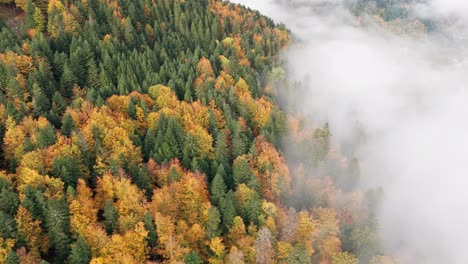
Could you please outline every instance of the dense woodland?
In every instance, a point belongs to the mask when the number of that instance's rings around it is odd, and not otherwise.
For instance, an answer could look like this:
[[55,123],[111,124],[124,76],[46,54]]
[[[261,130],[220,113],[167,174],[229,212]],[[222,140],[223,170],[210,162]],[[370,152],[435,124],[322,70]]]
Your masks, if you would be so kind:
[[[356,187],[359,180],[359,162],[334,144],[327,124],[308,124],[300,113],[280,107],[276,96],[292,88],[285,79],[279,52],[291,42],[290,32],[258,13],[230,3],[212,0],[0,0],[0,18],[0,136],[1,140],[0,189],[0,263],[240,263],[316,263],[345,264],[364,263],[394,263],[391,258],[383,256],[376,231],[377,225],[374,215],[380,191],[362,192]],[[286,156],[285,146],[296,146]]]

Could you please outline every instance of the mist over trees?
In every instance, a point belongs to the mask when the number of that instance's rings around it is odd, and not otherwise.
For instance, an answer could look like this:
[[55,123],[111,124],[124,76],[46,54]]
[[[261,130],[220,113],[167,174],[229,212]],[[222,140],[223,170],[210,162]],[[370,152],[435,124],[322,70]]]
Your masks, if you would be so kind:
[[[323,127],[327,122],[330,133],[331,152],[342,152],[358,160],[347,159],[353,163],[352,177],[342,180],[343,173],[336,170],[336,166],[323,166],[316,170],[305,170],[305,177],[315,178],[325,171],[329,175],[338,175],[334,183],[342,188],[351,187],[357,178],[359,188],[371,189],[367,194],[369,208],[375,208],[370,226],[359,228],[358,232],[348,232],[345,238],[367,237],[366,242],[359,245],[378,246],[396,263],[451,263],[466,262],[468,258],[463,249],[468,232],[464,223],[468,217],[464,209],[467,198],[464,186],[467,167],[461,157],[465,157],[467,148],[465,116],[467,112],[466,76],[467,58],[466,40],[467,4],[462,1],[389,1],[385,3],[373,1],[303,1],[299,0],[254,2],[238,0],[247,5],[287,25],[296,41],[284,54],[286,83],[291,89],[279,96],[281,105],[296,110],[301,120],[295,124],[302,131]],[[286,159],[300,165],[313,158],[307,149],[284,143]],[[386,10],[393,6],[403,8],[408,15],[385,18]],[[298,200],[301,206],[312,197],[304,186]],[[375,261],[390,261],[388,257],[376,257]],[[362,9],[356,11],[351,4],[361,5]],[[378,237],[370,231],[375,225]]]
[[291,31],[257,12],[225,1],[210,0],[112,1],[90,0],[17,0],[0,2],[0,155],[0,263],[209,263],[322,263],[345,264],[358,262],[393,263],[380,245],[375,214],[381,193],[378,189],[366,191],[359,188],[360,164],[354,153],[343,150],[336,143],[328,123],[311,124],[302,113],[280,103],[282,94],[292,92],[295,87],[288,82],[281,55],[292,43]]

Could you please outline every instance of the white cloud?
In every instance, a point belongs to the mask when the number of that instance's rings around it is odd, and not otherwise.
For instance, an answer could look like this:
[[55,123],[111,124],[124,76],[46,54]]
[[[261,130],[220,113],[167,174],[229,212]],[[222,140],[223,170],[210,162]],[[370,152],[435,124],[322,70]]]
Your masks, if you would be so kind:
[[444,15],[464,15],[464,16],[468,15],[468,2],[465,0],[432,0],[429,5],[429,9],[428,11],[432,13]]

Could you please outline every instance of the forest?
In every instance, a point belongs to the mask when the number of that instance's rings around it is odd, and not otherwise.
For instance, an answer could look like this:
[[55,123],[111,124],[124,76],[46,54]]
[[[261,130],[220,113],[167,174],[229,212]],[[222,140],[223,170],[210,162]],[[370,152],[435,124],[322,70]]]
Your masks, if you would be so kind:
[[[0,263],[191,263],[271,263],[372,264],[395,263],[393,259],[384,255],[377,232],[378,225],[375,214],[381,192],[359,190],[359,161],[335,144],[327,124],[309,124],[301,113],[281,105],[278,96],[294,88],[285,79],[281,53],[294,41],[288,29],[255,11],[225,1],[211,0],[0,0]],[[294,150],[285,151],[287,146],[294,146]]]

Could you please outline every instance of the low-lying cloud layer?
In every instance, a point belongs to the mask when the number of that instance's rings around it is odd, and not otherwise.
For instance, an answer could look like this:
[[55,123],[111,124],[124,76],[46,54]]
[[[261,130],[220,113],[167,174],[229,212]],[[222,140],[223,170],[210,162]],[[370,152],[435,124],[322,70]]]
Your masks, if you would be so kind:
[[[277,0],[237,0],[237,2],[258,10],[279,22],[283,22],[298,37],[298,42],[286,53],[289,72],[293,79],[300,80],[306,87],[303,110],[321,121],[328,121],[336,139],[342,141],[353,140],[352,131],[357,121],[363,125],[367,136],[365,143],[359,146],[356,154],[361,161],[363,186],[382,186],[386,194],[379,215],[380,231],[388,253],[403,249],[415,256],[416,263],[468,263],[468,252],[465,247],[468,243],[468,65],[464,37],[467,33],[463,26],[440,26],[445,32],[435,32],[420,37],[398,36],[369,23],[365,28],[335,0]],[[463,0],[435,0],[427,4],[417,6],[415,12],[430,17],[464,21],[468,18],[468,3]]]

